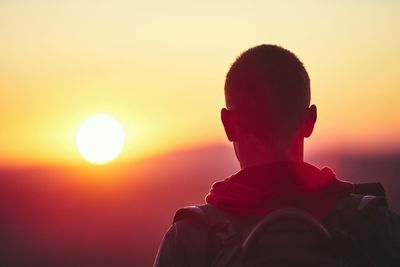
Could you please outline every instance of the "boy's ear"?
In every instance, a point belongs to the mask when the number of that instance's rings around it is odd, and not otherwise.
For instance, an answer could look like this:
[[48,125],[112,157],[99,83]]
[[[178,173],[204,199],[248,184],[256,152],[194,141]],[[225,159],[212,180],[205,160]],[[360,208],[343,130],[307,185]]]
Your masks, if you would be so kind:
[[221,120],[224,127],[225,132],[228,139],[230,142],[236,141],[236,129],[234,117],[232,111],[229,110],[225,108],[222,108],[221,111]]
[[317,119],[317,109],[315,105],[311,105],[308,109],[305,122],[304,123],[304,130],[303,134],[305,138],[310,137],[314,129],[315,124]]

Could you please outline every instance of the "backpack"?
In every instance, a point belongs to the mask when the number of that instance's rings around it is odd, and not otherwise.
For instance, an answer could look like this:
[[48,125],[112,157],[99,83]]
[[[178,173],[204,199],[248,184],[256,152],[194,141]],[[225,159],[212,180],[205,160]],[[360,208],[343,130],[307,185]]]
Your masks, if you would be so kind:
[[249,218],[223,211],[209,204],[185,207],[177,211],[174,218],[174,223],[188,217],[208,226],[209,242],[207,248],[208,261],[212,267],[233,266],[272,266],[299,267],[306,266],[310,267],[319,266],[329,267],[338,266],[361,266],[365,267],[374,266],[369,258],[354,241],[349,234],[370,210],[379,205],[387,205],[383,188],[379,183],[355,185],[355,193],[338,201],[334,208],[332,213],[326,221],[320,222],[307,212],[296,208],[284,208],[271,213],[264,217]]

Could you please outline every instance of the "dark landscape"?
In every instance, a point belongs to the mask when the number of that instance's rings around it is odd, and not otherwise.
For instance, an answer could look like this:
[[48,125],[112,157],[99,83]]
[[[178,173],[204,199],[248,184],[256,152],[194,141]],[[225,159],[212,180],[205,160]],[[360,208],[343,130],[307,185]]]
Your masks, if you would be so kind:
[[[216,145],[207,147],[174,152],[116,167],[101,166],[78,169],[61,167],[22,169],[3,169],[0,173],[0,256],[1,266],[144,266],[151,266],[160,240],[170,224],[175,210],[179,207],[202,202],[212,183],[239,170],[231,147]],[[309,156],[308,160],[320,167],[327,165],[332,167],[340,178],[358,183],[378,181],[384,185],[391,208],[400,213],[400,153],[347,153],[342,151]]]

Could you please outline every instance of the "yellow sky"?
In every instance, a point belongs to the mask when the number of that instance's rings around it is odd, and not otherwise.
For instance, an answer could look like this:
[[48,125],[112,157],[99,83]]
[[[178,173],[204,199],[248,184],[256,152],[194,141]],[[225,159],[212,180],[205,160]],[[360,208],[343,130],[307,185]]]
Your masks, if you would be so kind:
[[144,1],[38,1],[2,0],[0,7],[0,163],[72,163],[82,161],[75,146],[75,135],[80,123],[92,114],[101,112],[113,115],[122,123],[127,133],[126,146],[120,160],[128,160],[184,146],[225,141],[219,118],[219,111],[223,104],[223,86],[225,74],[233,60],[245,49],[263,43],[279,44],[291,50],[300,57],[308,70],[312,81],[312,100],[319,107],[319,121],[312,141],[308,142],[311,149],[340,146],[374,147],[399,145],[400,128],[399,113],[400,87],[400,1]]

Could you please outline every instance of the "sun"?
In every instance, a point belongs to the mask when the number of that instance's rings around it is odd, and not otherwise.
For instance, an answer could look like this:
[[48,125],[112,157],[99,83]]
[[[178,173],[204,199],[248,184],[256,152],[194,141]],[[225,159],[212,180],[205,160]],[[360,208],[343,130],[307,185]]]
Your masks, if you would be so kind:
[[113,117],[107,114],[96,114],[85,120],[80,126],[77,132],[76,139],[76,144],[79,151],[84,158],[91,163],[96,164],[104,164],[110,162],[118,156],[123,148],[125,143],[125,134],[122,125]]

